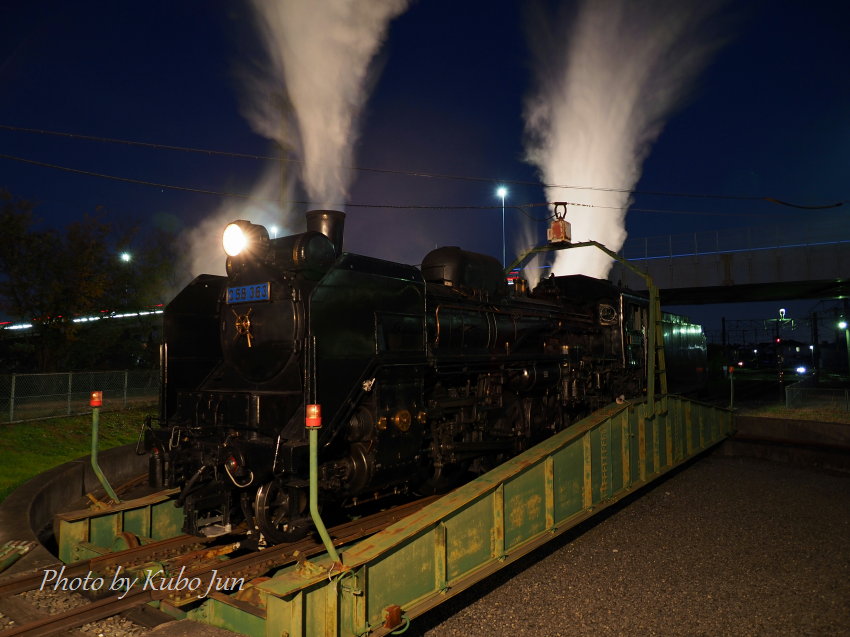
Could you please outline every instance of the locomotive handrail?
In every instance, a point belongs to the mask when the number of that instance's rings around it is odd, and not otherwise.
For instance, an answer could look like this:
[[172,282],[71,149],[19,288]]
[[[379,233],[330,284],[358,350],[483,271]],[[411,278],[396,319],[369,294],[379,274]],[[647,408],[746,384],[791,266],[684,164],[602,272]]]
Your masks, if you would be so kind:
[[[506,277],[514,270],[523,267],[530,259],[539,254],[560,250],[592,246],[599,249],[645,281],[649,295],[649,321],[650,326],[647,347],[647,395],[649,411],[654,414],[655,402],[655,385],[657,345],[656,325],[659,319],[660,304],[659,299],[659,292],[650,275],[598,242],[593,240],[576,243],[565,242],[551,243],[534,247],[522,254],[503,271]],[[666,378],[666,370],[662,367],[659,371],[662,391],[666,392],[667,383]]]

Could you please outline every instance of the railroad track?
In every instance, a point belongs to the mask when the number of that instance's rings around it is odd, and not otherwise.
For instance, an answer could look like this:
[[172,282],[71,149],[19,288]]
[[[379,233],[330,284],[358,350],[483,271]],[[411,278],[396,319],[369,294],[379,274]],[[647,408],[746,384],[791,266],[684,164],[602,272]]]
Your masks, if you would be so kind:
[[[166,582],[175,579],[152,576],[137,585],[94,601],[84,606],[17,625],[0,632],[0,637],[26,636],[37,637],[65,634],[71,629],[124,612],[152,601],[162,600],[176,606],[195,601],[216,588],[215,577],[221,581],[247,580],[264,575],[273,570],[326,551],[320,541],[311,537],[224,560],[219,558],[238,547],[238,543],[211,547],[206,539],[189,536],[173,538],[86,560],[64,567],[61,576],[68,579],[83,578],[93,573],[103,577],[104,581],[110,576],[151,563],[159,565],[168,573],[178,572],[183,580],[198,585],[177,590]],[[329,531],[335,546],[345,545],[378,532],[435,500],[436,496],[419,500],[333,527]],[[0,598],[39,588],[44,582],[46,568],[36,573],[25,574],[0,583]],[[53,570],[61,570],[64,565],[56,564]]]

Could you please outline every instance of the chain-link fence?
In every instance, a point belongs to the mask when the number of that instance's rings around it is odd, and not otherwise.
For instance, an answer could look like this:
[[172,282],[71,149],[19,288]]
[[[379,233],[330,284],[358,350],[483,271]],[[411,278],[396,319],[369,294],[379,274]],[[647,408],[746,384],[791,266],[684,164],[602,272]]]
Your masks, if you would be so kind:
[[117,409],[154,402],[159,397],[159,370],[125,370],[119,371],[0,375],[0,423],[78,414],[90,411],[89,402],[91,391],[103,391],[103,407]]
[[846,410],[850,411],[850,388],[820,387],[811,382],[803,381],[786,386],[785,391],[787,408],[816,408]]

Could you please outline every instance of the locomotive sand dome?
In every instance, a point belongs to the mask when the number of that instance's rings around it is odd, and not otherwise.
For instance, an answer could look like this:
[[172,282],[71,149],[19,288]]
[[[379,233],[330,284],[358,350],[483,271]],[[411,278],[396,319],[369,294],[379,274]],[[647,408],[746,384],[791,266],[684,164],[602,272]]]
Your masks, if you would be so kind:
[[[167,306],[164,317],[163,388],[158,425],[145,431],[153,486],[179,487],[187,533],[213,535],[241,528],[274,542],[296,539],[313,528],[307,511],[308,463],[305,405],[320,405],[318,496],[325,509],[354,511],[365,502],[397,494],[446,490],[473,473],[485,471],[621,395],[638,396],[645,390],[648,300],[605,282],[580,276],[545,278],[530,295],[507,283],[497,260],[450,246],[433,250],[418,267],[342,252],[343,212],[311,211],[305,233],[271,239],[264,228],[241,219],[226,227],[227,276],[201,275]],[[681,359],[683,373],[704,367],[705,345],[700,331],[677,329],[676,346],[691,357]]]

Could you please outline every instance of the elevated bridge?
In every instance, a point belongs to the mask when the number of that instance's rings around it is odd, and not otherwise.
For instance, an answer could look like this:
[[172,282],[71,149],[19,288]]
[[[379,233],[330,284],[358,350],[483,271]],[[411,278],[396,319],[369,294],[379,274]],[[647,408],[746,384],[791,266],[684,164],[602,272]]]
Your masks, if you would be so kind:
[[[664,305],[686,305],[748,301],[765,301],[791,299],[820,299],[850,296],[850,214],[814,224],[799,223],[793,226],[784,223],[766,227],[733,229],[687,234],[628,239],[619,253],[632,264],[650,275],[661,292],[661,300]],[[615,262],[609,276],[610,280],[635,290],[646,290],[644,279]]]

